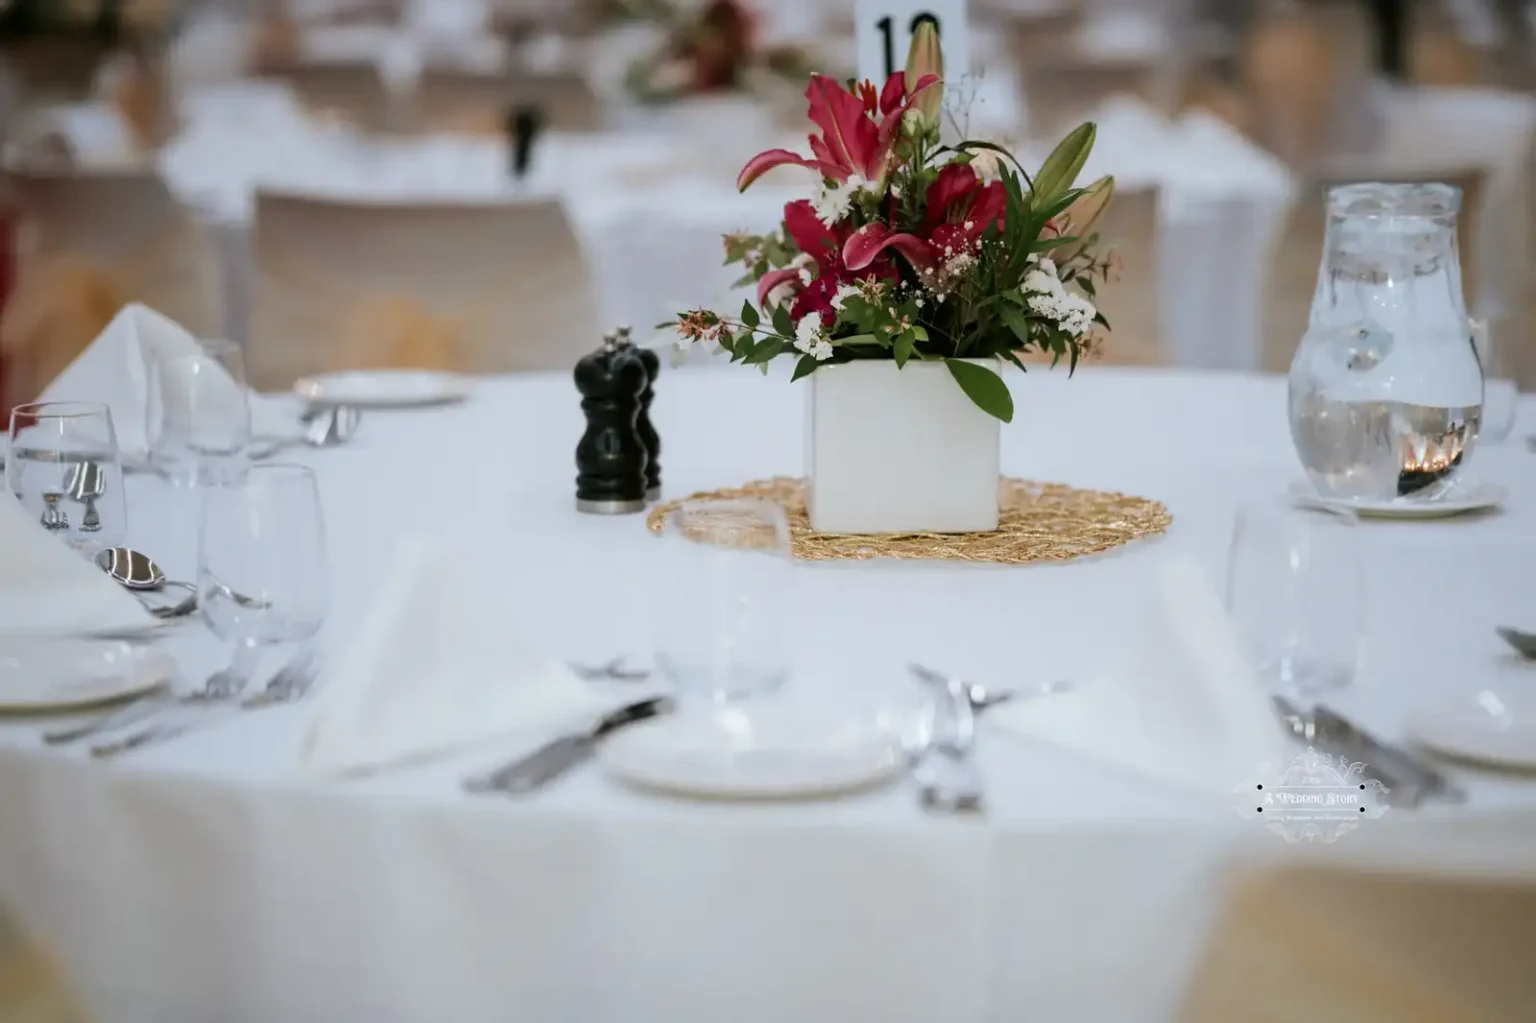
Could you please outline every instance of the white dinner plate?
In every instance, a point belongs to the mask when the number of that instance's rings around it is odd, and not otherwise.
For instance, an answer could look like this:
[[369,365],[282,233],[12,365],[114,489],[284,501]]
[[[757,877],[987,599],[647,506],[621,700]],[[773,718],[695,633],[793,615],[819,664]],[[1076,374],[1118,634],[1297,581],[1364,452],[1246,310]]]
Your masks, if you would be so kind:
[[0,638],[0,711],[12,713],[37,713],[81,708],[116,701],[143,694],[170,682],[175,668],[168,656],[144,645],[112,640]]
[[1318,494],[1305,482],[1297,481],[1291,488],[1293,496],[1302,503],[1331,510],[1350,511],[1362,517],[1409,519],[1430,519],[1450,517],[1500,507],[1507,497],[1507,489],[1500,484],[1489,482],[1474,483],[1454,489],[1442,498],[1425,501],[1402,499],[1384,501],[1380,500],[1332,498]]
[[1502,767],[1536,770],[1536,690],[1528,694],[1504,685],[1501,689],[1466,695],[1444,704],[1421,708],[1408,716],[1406,731],[1411,740],[1425,747],[1460,759]]
[[469,379],[457,374],[433,371],[380,369],[339,372],[300,379],[294,386],[295,393],[314,405],[346,405],[377,408],[440,405],[464,400],[469,394]]
[[724,800],[775,800],[827,798],[869,788],[893,777],[908,762],[896,722],[878,715],[819,721],[799,713],[782,713],[766,706],[755,708],[728,708],[709,714],[687,712],[620,730],[602,743],[598,757],[613,777],[642,788],[697,798]]

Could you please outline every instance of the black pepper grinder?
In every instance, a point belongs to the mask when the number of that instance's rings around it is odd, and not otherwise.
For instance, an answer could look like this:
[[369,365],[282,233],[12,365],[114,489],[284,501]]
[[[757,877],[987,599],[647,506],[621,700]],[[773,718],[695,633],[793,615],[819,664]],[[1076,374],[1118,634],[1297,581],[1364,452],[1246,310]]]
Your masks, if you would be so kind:
[[531,163],[533,147],[543,122],[542,112],[536,107],[528,106],[516,106],[506,113],[506,128],[510,150],[510,168],[515,179],[521,180],[527,176]]
[[574,373],[575,384],[583,397],[582,408],[587,420],[586,432],[577,446],[577,511],[594,514],[626,514],[644,511],[646,504],[646,449],[637,430],[641,395],[649,381],[645,366],[632,347],[620,347],[617,334],[607,334],[602,348],[580,359]]
[[632,327],[619,327],[618,342],[621,347],[632,348],[646,368],[648,380],[640,399],[640,412],[637,423],[638,432],[647,453],[647,484],[646,499],[652,502],[659,500],[661,494],[660,439],[650,417],[650,410],[654,396],[654,385],[660,370],[660,359],[655,351],[646,347],[634,346],[631,336]]

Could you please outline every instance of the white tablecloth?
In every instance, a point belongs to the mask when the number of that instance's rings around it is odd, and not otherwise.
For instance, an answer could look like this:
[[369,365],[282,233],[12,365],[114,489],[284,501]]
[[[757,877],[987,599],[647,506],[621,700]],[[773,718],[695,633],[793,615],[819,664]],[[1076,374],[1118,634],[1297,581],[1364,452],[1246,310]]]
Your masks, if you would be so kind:
[[[527,1019],[697,1022],[844,1020],[1170,1020],[1235,862],[1298,853],[1224,805],[1210,814],[1125,775],[984,729],[980,749],[992,800],[984,820],[926,818],[907,784],[848,801],[806,806],[699,805],[633,794],[588,768],[529,801],[474,800],[458,793],[459,778],[520,751],[517,744],[436,767],[346,784],[315,784],[294,768],[300,733],[313,708],[303,705],[252,715],[110,765],[38,747],[34,725],[0,724],[0,895],[65,958],[101,1020],[358,1023]],[[1087,369],[1071,382],[1061,373],[1012,378],[1019,417],[1004,433],[1004,471],[1162,498],[1176,518],[1167,536],[1087,561],[1017,568],[890,563],[801,565],[800,688],[871,700],[910,696],[901,665],[914,658],[997,684],[1092,676],[1128,652],[1153,568],[1166,552],[1185,552],[1220,574],[1236,503],[1282,490],[1299,473],[1287,436],[1282,379]],[[342,655],[398,535],[424,532],[501,582],[498,621],[563,656],[646,655],[651,611],[665,613],[671,585],[640,518],[584,518],[573,511],[573,451],[583,420],[564,376],[484,381],[464,407],[369,416],[352,446],[300,456],[317,469],[330,528],[334,613],[327,639],[333,657]],[[1363,537],[1373,588],[1365,672],[1338,703],[1390,737],[1416,701],[1491,685],[1530,686],[1530,668],[1503,655],[1491,626],[1536,619],[1536,579],[1531,573],[1536,458],[1513,446],[1479,453],[1477,471],[1512,488],[1503,513],[1442,523],[1367,523]],[[666,491],[674,495],[800,469],[803,388],[738,369],[700,368],[664,374],[656,397]],[[1471,775],[1470,806],[1389,812],[1324,851],[1345,859],[1528,874],[1536,863],[1536,786]],[[134,478],[129,539],[183,579],[194,569],[195,505],[152,479]],[[213,652],[190,625],[184,664],[211,663]]]

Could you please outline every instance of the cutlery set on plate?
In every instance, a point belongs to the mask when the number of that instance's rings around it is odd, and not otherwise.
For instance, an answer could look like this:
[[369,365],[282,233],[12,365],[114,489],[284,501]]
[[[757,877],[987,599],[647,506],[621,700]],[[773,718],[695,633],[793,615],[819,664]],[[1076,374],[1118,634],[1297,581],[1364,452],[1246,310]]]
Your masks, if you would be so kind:
[[[995,690],[958,680],[915,664],[909,670],[923,686],[927,699],[919,736],[902,738],[905,762],[892,765],[907,769],[917,782],[923,807],[954,812],[974,812],[983,806],[984,786],[975,759],[975,716],[1001,703],[1066,691],[1066,683],[1053,683],[1031,690]],[[526,795],[541,790],[593,757],[601,743],[619,730],[669,714],[676,706],[666,697],[654,697],[630,703],[597,720],[589,727],[558,738],[508,764],[464,781],[465,791],[476,794]],[[571,665],[578,676],[591,681],[637,682],[649,679],[649,671],[625,668],[623,659],[614,659],[598,666]]]
[[89,739],[108,739],[90,747],[93,758],[108,759],[150,745],[168,741],[218,723],[235,714],[290,704],[302,700],[311,690],[318,673],[317,651],[308,645],[287,662],[257,692],[248,695],[249,678],[228,668],[215,672],[199,687],[181,694],[160,688],[125,706],[92,719],[45,732],[41,739],[50,746],[67,746]]

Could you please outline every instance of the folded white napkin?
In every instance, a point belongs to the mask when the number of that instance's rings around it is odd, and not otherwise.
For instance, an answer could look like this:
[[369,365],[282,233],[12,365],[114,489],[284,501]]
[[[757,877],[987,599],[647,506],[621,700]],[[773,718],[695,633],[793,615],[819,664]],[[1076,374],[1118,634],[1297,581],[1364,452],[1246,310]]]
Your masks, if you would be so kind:
[[1005,732],[1056,746],[1170,786],[1209,793],[1230,793],[1266,766],[1285,762],[1287,742],[1249,657],[1221,601],[1200,566],[1174,558],[1161,567],[1142,642],[1132,662],[1105,679],[1084,681],[1071,692],[997,708],[988,714],[986,722]]
[[35,636],[98,634],[139,631],[153,626],[157,622],[134,596],[32,519],[21,503],[8,496],[0,494],[0,634]]
[[563,665],[524,646],[490,586],[462,571],[429,542],[412,537],[401,544],[394,563],[351,646],[334,665],[301,755],[312,772],[328,775],[362,773],[451,755],[496,740],[516,738],[538,742],[590,723],[611,707]]
[[[148,450],[146,415],[149,397],[148,382],[149,366],[154,362],[199,355],[201,350],[194,336],[175,321],[140,303],[126,305],[99,335],[44,391],[42,401],[74,400],[103,402],[109,407],[123,456],[130,462],[142,461]],[[297,423],[275,401],[251,395],[252,430],[254,434],[285,437],[298,433]],[[203,371],[218,369],[210,364]]]

